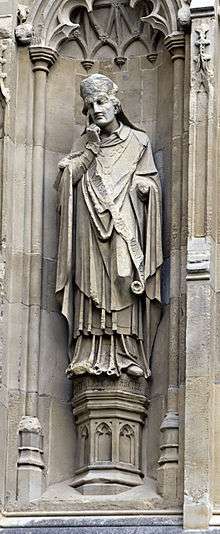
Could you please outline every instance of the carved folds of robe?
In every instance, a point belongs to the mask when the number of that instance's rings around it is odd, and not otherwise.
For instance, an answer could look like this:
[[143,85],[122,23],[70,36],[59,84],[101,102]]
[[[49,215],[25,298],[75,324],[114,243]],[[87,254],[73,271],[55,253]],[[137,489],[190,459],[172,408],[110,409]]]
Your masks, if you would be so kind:
[[[57,184],[59,200],[60,225],[56,291],[61,301],[63,314],[68,322],[70,364],[66,372],[70,375],[88,373],[115,375],[119,376],[122,371],[129,372],[129,367],[135,365],[142,369],[145,377],[149,376],[149,361],[160,316],[160,267],[162,263],[161,226],[161,194],[159,178],[154,164],[150,143],[145,133],[121,124],[118,130],[102,141],[100,151],[86,171],[80,173],[83,147],[80,152],[73,153],[70,163],[60,175]],[[132,283],[136,280],[143,284],[142,294],[137,294],[132,291]],[[82,138],[86,143],[86,133]]]

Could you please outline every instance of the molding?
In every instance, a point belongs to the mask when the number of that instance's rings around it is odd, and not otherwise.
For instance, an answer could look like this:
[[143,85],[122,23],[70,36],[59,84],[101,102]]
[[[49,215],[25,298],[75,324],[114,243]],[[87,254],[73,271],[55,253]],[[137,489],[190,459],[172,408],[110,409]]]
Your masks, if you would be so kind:
[[190,6],[191,19],[197,18],[210,17],[215,15],[215,4],[214,0],[192,0]]
[[[51,521],[57,517],[61,520],[66,517],[75,518],[87,517],[91,516],[96,518],[101,516],[104,517],[119,517],[128,515],[128,511],[126,509],[120,510],[98,510],[100,511],[87,509],[82,511],[70,510],[71,511],[55,510],[42,511],[44,510],[9,511],[3,510],[1,514],[5,521],[3,526],[18,526],[17,519],[19,519],[19,523],[25,526],[23,522],[24,519],[27,526],[29,519],[35,517],[46,521],[49,517]],[[145,510],[147,509],[129,509],[129,516],[143,516],[156,517],[158,521],[160,517],[170,517],[168,516],[176,517],[181,519],[183,515],[182,507],[178,508],[156,509]],[[12,522],[13,518],[16,518],[16,523]]]
[[58,52],[55,50],[49,47],[45,47],[37,46],[34,45],[29,47],[29,52],[31,60],[33,64],[33,71],[40,70],[42,70],[46,72],[49,72],[50,67],[55,63],[58,56]]
[[170,52],[171,56],[173,62],[177,59],[184,59],[185,57],[185,36],[183,32],[175,32],[165,37],[164,42],[164,44],[167,49]]
[[173,410],[169,410],[166,414],[164,418],[160,427],[160,430],[164,436],[161,441],[162,441],[160,447],[161,453],[158,462],[160,466],[165,464],[174,463],[178,464],[178,455],[179,445],[178,441],[179,421],[179,414]]
[[187,273],[186,280],[210,280],[210,260],[211,250],[210,239],[203,237],[199,238],[195,238],[195,237],[188,240],[187,255]]
[[44,513],[44,511],[36,513],[27,511],[17,515],[5,517],[4,514],[1,519],[1,527],[7,529],[13,528],[12,532],[21,533],[26,532],[36,534],[40,534],[46,531],[53,533],[76,532],[76,534],[90,531],[95,532],[99,531],[107,533],[113,532],[117,534],[124,532],[145,532],[145,534],[167,531],[170,533],[177,534],[182,530],[183,520],[183,516],[181,508],[162,510],[160,509],[147,510],[143,506],[137,510],[129,509],[108,511],[86,510],[81,510],[81,512],[70,511],[66,512],[58,511]]

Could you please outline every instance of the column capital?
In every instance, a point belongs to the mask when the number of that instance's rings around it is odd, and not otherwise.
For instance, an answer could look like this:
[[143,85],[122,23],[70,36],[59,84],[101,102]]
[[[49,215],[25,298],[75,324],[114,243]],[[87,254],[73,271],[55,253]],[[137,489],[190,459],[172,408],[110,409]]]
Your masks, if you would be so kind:
[[56,50],[49,47],[33,45],[29,47],[29,52],[31,60],[33,66],[32,69],[33,71],[42,70],[48,73],[50,68],[55,62],[58,56],[58,52]]
[[173,61],[177,59],[184,59],[185,55],[185,36],[183,32],[174,32],[171,34],[166,36],[164,40],[164,44],[168,51],[170,52],[172,60]]

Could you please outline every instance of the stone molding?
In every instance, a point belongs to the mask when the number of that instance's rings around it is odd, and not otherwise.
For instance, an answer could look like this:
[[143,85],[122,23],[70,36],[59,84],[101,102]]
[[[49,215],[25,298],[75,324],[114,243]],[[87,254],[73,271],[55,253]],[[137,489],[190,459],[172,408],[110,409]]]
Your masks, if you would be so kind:
[[182,515],[179,510],[174,510],[165,509],[159,516],[157,510],[151,510],[150,516],[146,510],[140,510],[134,513],[131,509],[129,514],[126,518],[125,513],[120,514],[119,510],[116,516],[106,511],[99,511],[97,516],[97,510],[93,515],[91,511],[85,510],[79,515],[75,516],[73,511],[66,515],[61,513],[46,517],[44,514],[32,515],[30,511],[25,518],[23,517],[8,515],[1,520],[2,534],[31,534],[43,534],[51,532],[54,534],[82,534],[90,532],[94,534],[100,531],[104,534],[129,534],[135,531],[135,534],[163,534],[164,531],[170,534],[183,534],[182,523]]
[[209,17],[214,16],[215,12],[215,5],[214,0],[192,0],[190,6],[191,19],[198,18]]
[[188,246],[187,269],[187,280],[208,280],[210,277],[210,261],[211,249],[210,242],[208,238],[197,238],[195,237],[188,240]]
[[50,67],[55,63],[58,56],[58,53],[50,47],[30,46],[29,48],[29,52],[30,56],[33,66],[32,70],[34,71],[38,70],[42,70],[46,72],[49,72]]
[[[160,466],[161,465],[166,463],[170,463],[176,462],[177,464],[179,458],[178,454],[179,444],[179,438],[178,434],[179,430],[179,414],[171,411],[166,414],[166,415],[161,425],[160,429],[163,435],[162,442],[160,446],[161,454],[158,462]],[[169,430],[170,431],[169,435],[165,430]],[[172,432],[172,439],[170,439],[170,434]],[[166,440],[168,436],[168,441]]]
[[185,37],[183,32],[175,32],[165,37],[164,42],[164,44],[168,51],[170,52],[172,61],[174,61],[177,59],[184,59],[185,57],[184,49],[185,47]]

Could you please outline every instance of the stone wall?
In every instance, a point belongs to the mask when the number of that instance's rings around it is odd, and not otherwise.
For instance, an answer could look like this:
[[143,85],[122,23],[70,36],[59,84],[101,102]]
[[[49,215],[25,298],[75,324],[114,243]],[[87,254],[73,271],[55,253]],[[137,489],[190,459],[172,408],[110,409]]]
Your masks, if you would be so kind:
[[[127,51],[101,46],[92,59],[82,52],[82,45],[72,39],[75,31],[68,16],[68,2],[29,1],[29,10],[18,8],[17,3],[8,1],[0,3],[0,54],[3,60],[0,67],[0,213],[1,221],[0,252],[0,295],[1,451],[0,497],[4,510],[16,515],[17,511],[81,513],[85,510],[95,511],[144,510],[184,512],[185,527],[198,529],[220,524],[219,381],[219,201],[219,127],[218,66],[215,51],[219,45],[217,15],[211,2],[201,4],[195,0],[191,4],[191,27],[188,23],[189,4],[160,1],[158,13],[144,21],[147,46],[133,41]],[[151,140],[163,191],[163,239],[165,259],[163,269],[163,316],[159,329],[151,364],[150,405],[144,432],[143,452],[146,481],[144,488],[116,499],[92,499],[77,495],[67,482],[73,475],[75,467],[75,430],[71,407],[72,383],[65,377],[67,334],[66,327],[54,297],[58,225],[56,209],[56,193],[53,187],[59,159],[68,153],[84,127],[79,90],[80,81],[87,75],[86,68],[109,76],[119,85],[119,95],[124,109],[132,122],[146,130]],[[21,445],[27,450],[29,471],[22,459]],[[152,8],[150,3],[148,12],[140,12],[136,5],[135,16],[147,16]],[[21,36],[16,42],[14,30],[19,22]],[[34,442],[38,463],[31,457]],[[30,33],[34,24],[34,32],[29,55]],[[19,501],[19,484],[23,492]]]

